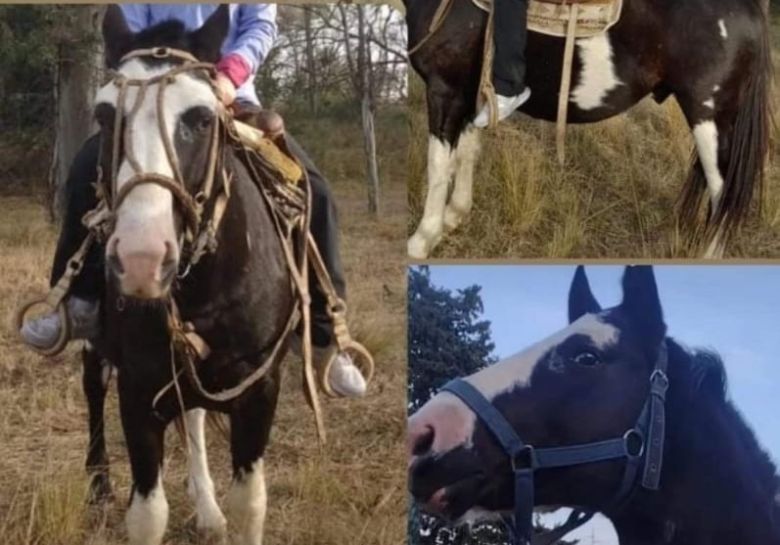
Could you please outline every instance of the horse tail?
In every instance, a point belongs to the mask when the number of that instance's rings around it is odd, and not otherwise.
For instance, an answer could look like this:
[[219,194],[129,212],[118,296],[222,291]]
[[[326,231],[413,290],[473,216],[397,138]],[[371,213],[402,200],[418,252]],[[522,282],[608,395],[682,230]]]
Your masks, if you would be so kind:
[[[719,235],[725,244],[745,222],[750,212],[753,196],[758,195],[757,212],[761,214],[764,180],[764,169],[769,151],[770,137],[770,128],[772,117],[770,98],[770,89],[772,76],[771,53],[767,16],[763,14],[763,1],[756,2],[762,10],[755,62],[739,98],[740,104],[733,122],[726,159],[724,182],[718,209],[711,213],[706,233],[707,240]],[[705,198],[707,183],[701,164],[694,149],[694,164],[681,197],[680,224],[687,226],[695,225],[702,202]]]

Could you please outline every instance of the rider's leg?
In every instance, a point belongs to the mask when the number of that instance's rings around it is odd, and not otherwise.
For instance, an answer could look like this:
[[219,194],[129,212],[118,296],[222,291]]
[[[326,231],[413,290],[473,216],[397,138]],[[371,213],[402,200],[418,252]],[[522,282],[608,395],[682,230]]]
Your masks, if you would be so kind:
[[[98,202],[93,185],[95,181],[100,142],[98,135],[90,137],[76,156],[69,172],[65,190],[65,203],[66,209],[52,267],[50,282],[52,286],[57,282],[64,272],[70,258],[78,249],[87,235],[87,230],[80,221],[83,215],[94,208]],[[82,272],[73,280],[67,304],[72,327],[71,334],[72,338],[87,338],[95,335],[98,321],[98,301],[104,289],[103,254],[98,245],[94,245],[87,254]],[[54,345],[58,338],[62,327],[58,313],[53,313],[28,322],[22,327],[22,335],[26,342],[39,348],[47,348]]]
[[[527,35],[527,18],[528,0],[494,0],[494,41],[493,82],[496,92],[498,121],[503,120],[529,99],[530,91],[525,84],[526,61],[525,54]],[[473,123],[478,127],[486,127],[489,121],[489,109],[485,104]]]
[[[345,300],[346,289],[339,251],[338,236],[337,213],[334,201],[328,183],[308,155],[293,137],[285,133],[285,142],[290,151],[297,156],[306,170],[310,181],[312,194],[311,231],[338,296]],[[312,325],[312,342],[314,350],[314,365],[321,371],[325,369],[333,353],[331,349],[334,343],[332,323],[327,311],[327,299],[317,283],[314,272],[310,270],[310,281]],[[326,378],[331,390],[341,395],[353,397],[364,395],[367,383],[347,353],[337,353]],[[283,122],[281,118],[254,104],[241,103],[236,105],[237,109],[236,117],[244,122],[257,126],[273,136],[284,134]],[[297,348],[294,340],[293,349]]]
[[[309,156],[292,136],[286,133],[285,138],[289,150],[297,156],[306,170],[309,178],[312,196],[311,231],[338,296],[342,299],[346,299],[346,286],[341,261],[338,238],[338,220],[336,206],[328,183]],[[312,342],[315,348],[315,360],[329,358],[331,353],[329,349],[334,342],[332,323],[328,314],[328,303],[312,269],[310,273],[310,283],[312,318]],[[364,378],[346,353],[339,353],[331,366],[327,379],[330,386],[336,393],[346,396],[359,396],[365,394],[366,386]],[[319,366],[327,365],[328,361],[314,361]]]

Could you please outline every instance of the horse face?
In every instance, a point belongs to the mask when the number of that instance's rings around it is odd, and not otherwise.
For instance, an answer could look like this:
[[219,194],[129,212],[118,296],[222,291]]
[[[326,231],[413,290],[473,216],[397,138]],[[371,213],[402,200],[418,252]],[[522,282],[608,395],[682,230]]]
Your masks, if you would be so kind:
[[[218,101],[203,71],[179,73],[167,84],[161,110],[157,105],[159,84],[149,85],[141,98],[138,86],[129,86],[122,107],[123,129],[116,183],[117,193],[136,174],[154,174],[174,179],[174,171],[166,153],[164,137],[172,144],[187,191],[194,194],[201,183],[207,166],[212,129],[217,117]],[[116,211],[115,227],[106,247],[106,261],[109,274],[116,278],[121,292],[125,295],[145,299],[156,299],[167,295],[178,268],[183,224],[171,191],[157,184],[141,184],[131,189]],[[181,23],[169,22],[137,34],[129,32],[119,7],[110,6],[103,23],[107,65],[129,79],[148,79],[166,73],[180,61],[173,59],[132,58],[121,63],[122,56],[135,49],[166,46],[188,51],[201,60],[213,62],[218,59],[219,48],[227,32],[227,6],[220,7],[198,31],[185,33]],[[103,139],[103,172],[110,173],[115,119],[119,89],[113,81],[99,90],[94,114],[101,127]],[[130,149],[137,164],[134,169],[126,154]]]
[[[648,382],[665,329],[652,270],[648,267],[627,268],[623,281],[624,299],[620,306],[602,311],[592,296],[583,269],[578,269],[569,296],[570,324],[564,329],[518,354],[465,378],[501,412],[525,443],[538,448],[571,445],[619,437],[635,424],[648,393]],[[427,511],[453,519],[511,509],[513,505],[512,473],[508,458],[489,431],[472,411],[456,396],[442,391],[410,418],[408,428],[409,479],[411,492]],[[623,462],[605,462],[536,472],[536,505],[589,505],[608,500],[617,489],[623,470]]]

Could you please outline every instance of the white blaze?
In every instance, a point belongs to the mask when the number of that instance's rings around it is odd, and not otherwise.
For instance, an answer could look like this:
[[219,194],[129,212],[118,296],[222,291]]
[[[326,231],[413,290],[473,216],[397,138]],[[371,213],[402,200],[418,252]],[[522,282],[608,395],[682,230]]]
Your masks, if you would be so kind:
[[[580,334],[589,337],[595,347],[602,349],[617,342],[619,333],[618,329],[610,324],[603,322],[599,316],[594,314],[586,314],[562,330],[518,353],[483,369],[463,379],[475,387],[489,402],[504,393],[528,386],[532,375],[541,358],[551,349],[573,335]],[[477,417],[458,397],[445,391],[437,394],[417,413],[424,420],[437,420],[437,415],[446,416],[447,426],[438,429],[431,447],[432,452],[443,452],[459,445],[469,445],[472,438]]]
[[[169,191],[155,184],[144,184],[134,188],[117,211],[116,233],[121,236],[127,252],[132,251],[133,239],[144,240],[146,234],[158,239],[161,232],[168,240],[175,240],[173,205],[173,196]],[[159,84],[148,86],[133,119],[128,121],[132,124],[129,145],[142,173],[151,173],[172,177],[173,171],[165,152],[157,106]],[[185,73],[177,75],[166,87],[163,111],[166,136],[173,145],[178,120],[185,111],[196,106],[204,106],[214,110],[217,106],[217,99],[208,83]],[[121,65],[120,74],[129,79],[146,79],[161,75],[170,70],[171,65],[147,66],[139,59],[132,59]],[[96,97],[96,104],[107,103],[117,107],[118,87],[112,81],[99,90]],[[116,187],[120,188],[136,173],[127,160],[122,159],[117,174]],[[138,98],[139,86],[128,86],[122,111],[126,116],[130,114]]]

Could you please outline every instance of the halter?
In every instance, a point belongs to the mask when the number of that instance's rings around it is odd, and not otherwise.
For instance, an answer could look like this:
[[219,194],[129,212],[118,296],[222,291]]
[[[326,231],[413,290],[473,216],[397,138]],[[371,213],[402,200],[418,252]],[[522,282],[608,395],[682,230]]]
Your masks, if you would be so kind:
[[[471,384],[461,379],[455,379],[446,384],[441,390],[455,395],[467,405],[491,432],[498,441],[509,458],[514,478],[514,522],[509,524],[512,541],[515,545],[548,544],[564,536],[557,529],[534,537],[532,519],[534,503],[534,472],[540,469],[565,467],[611,460],[626,459],[626,465],[620,486],[613,499],[606,507],[618,507],[624,504],[634,491],[639,467],[644,465],[641,483],[642,487],[649,490],[658,490],[663,460],[665,429],[665,396],[670,382],[666,373],[668,362],[667,342],[663,341],[650,379],[650,388],[648,396],[635,426],[626,431],[622,437],[607,440],[560,447],[540,448],[524,443],[503,415]],[[584,524],[594,516],[595,510],[575,509],[564,524],[566,534]],[[553,539],[545,539],[554,533]]]
[[[167,86],[174,82],[177,75],[190,72],[202,72],[208,75],[208,82],[214,89],[213,78],[216,70],[212,63],[200,62],[188,52],[171,48],[160,47],[156,48],[135,50],[122,57],[120,63],[134,58],[178,59],[184,62],[157,76],[143,79],[130,79],[119,73],[113,73],[110,81],[119,89],[115,112],[111,166],[108,182],[103,181],[102,196],[105,200],[109,218],[114,219],[117,211],[129,193],[139,185],[154,184],[170,191],[184,218],[187,241],[195,243],[194,256],[189,257],[192,265],[208,243],[204,238],[214,233],[219,222],[222,210],[216,209],[206,229],[201,225],[204,205],[212,196],[217,175],[218,154],[220,137],[223,129],[223,122],[214,123],[210,137],[208,162],[200,185],[196,193],[192,194],[187,190],[175,149],[167,130],[164,114],[164,99]],[[134,121],[149,87],[158,84],[156,104],[159,132],[173,176],[171,177],[143,171],[135,156],[132,141]],[[134,173],[118,190],[117,177],[120,160],[123,154]],[[137,92],[123,127],[123,117],[129,87],[137,87]],[[224,172],[220,173],[223,191],[227,191],[226,186],[229,182]],[[220,120],[224,120],[223,111],[218,111]],[[120,150],[120,144],[123,140],[125,149]],[[107,229],[113,230],[113,221]]]

